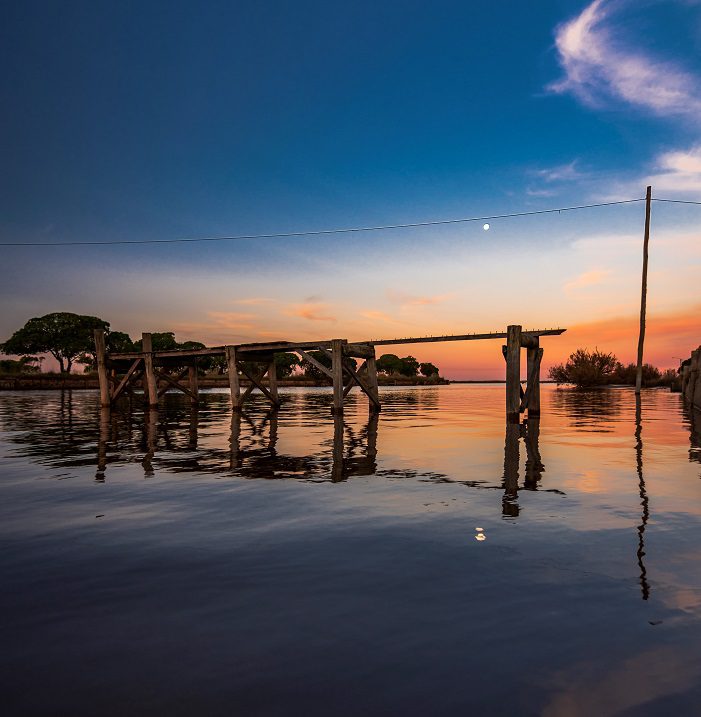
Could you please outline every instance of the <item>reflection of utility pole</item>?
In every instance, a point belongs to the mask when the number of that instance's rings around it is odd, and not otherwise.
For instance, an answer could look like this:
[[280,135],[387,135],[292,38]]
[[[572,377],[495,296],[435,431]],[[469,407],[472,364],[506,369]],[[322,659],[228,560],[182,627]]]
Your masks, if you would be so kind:
[[645,334],[646,306],[647,282],[648,258],[648,249],[650,229],[651,201],[651,196],[652,188],[648,185],[646,193],[646,202],[645,223],[643,253],[642,281],[639,338],[638,344],[637,361],[636,384],[635,390],[636,394],[640,394],[642,382],[643,360],[643,350]]
[[644,535],[649,516],[649,500],[647,495],[643,472],[643,454],[641,408],[641,399],[640,395],[636,395],[636,415],[635,419],[636,425],[635,435],[636,441],[636,466],[638,477],[638,484],[642,510],[641,522],[637,529],[638,535],[638,541],[637,558],[640,571],[640,580],[642,596],[643,601],[649,599],[650,589],[647,579],[647,573],[643,559],[645,555],[644,542]]

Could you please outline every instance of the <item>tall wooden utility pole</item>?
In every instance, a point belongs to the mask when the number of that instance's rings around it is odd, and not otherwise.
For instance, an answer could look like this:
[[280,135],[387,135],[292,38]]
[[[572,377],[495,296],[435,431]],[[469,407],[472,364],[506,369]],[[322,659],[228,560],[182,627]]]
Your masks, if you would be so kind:
[[647,280],[648,258],[648,249],[650,229],[651,201],[652,187],[648,185],[646,193],[646,202],[645,223],[643,253],[642,281],[639,338],[638,344],[637,361],[636,384],[635,390],[636,394],[640,394],[642,382],[643,360],[643,353],[645,333],[646,309]]

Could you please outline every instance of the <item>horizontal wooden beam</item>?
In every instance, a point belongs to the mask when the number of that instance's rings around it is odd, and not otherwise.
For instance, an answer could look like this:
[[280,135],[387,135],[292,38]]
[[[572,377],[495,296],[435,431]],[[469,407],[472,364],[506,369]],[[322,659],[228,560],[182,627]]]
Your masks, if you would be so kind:
[[375,354],[373,347],[363,344],[359,344],[352,343],[343,346],[343,352],[344,356],[367,359],[368,358],[372,358]]
[[[424,337],[417,337],[367,341],[361,342],[372,346],[428,343],[455,341],[487,340],[494,339],[503,339],[507,338],[507,332],[495,332],[491,333],[456,335],[448,335]],[[560,335],[566,331],[566,329],[548,329],[544,330],[531,330],[522,332],[522,336],[539,336]]]

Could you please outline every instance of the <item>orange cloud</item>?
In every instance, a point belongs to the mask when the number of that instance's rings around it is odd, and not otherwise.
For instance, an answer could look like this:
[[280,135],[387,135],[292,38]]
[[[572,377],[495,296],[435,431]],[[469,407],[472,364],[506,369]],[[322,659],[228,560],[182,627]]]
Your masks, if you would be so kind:
[[592,270],[581,274],[568,282],[564,285],[564,289],[568,291],[585,288],[602,283],[607,276],[611,273],[609,270]]
[[323,305],[312,303],[303,304],[291,307],[285,312],[288,316],[299,317],[310,321],[327,322],[336,322],[337,318],[326,313]]

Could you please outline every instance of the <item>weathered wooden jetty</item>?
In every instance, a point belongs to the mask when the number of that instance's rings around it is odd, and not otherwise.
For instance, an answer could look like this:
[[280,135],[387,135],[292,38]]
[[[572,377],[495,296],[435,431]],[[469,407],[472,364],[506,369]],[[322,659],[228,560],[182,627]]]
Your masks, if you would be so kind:
[[[108,408],[126,394],[143,401],[150,407],[157,406],[160,397],[171,388],[187,394],[195,405],[198,401],[198,362],[207,357],[225,357],[226,361],[233,411],[240,411],[255,389],[259,390],[275,408],[280,405],[274,354],[281,352],[294,353],[331,379],[333,388],[332,413],[342,414],[345,397],[356,385],[367,395],[371,412],[381,410],[376,367],[376,346],[445,342],[449,341],[506,340],[502,350],[506,365],[506,414],[509,421],[520,421],[520,414],[527,410],[530,418],[540,415],[540,367],[543,354],[540,337],[561,335],[566,329],[523,330],[522,325],[510,325],[505,332],[499,332],[399,338],[353,342],[343,339],[297,342],[286,341],[238,344],[197,349],[153,351],[151,333],[142,333],[142,350],[138,352],[116,353],[107,351],[104,330],[95,330],[95,341],[101,405]],[[526,389],[521,386],[521,348],[526,350]],[[315,351],[325,352],[331,360],[331,368],[326,367],[311,354]],[[239,374],[251,382],[242,392]],[[364,362],[358,369],[352,359],[360,359]],[[143,394],[135,394],[136,387],[143,388]]]

